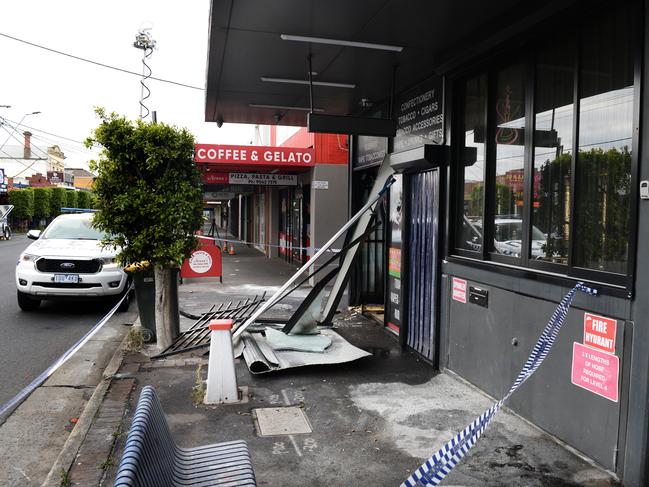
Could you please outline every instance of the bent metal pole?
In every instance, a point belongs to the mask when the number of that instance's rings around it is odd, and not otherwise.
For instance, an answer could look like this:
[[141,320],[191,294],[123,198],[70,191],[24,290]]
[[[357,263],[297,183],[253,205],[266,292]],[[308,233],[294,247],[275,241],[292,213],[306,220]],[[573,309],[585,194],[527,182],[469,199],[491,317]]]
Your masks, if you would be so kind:
[[306,263],[267,301],[240,326],[233,334],[233,338],[237,339],[247,327],[254,323],[257,318],[273,305],[286,289],[290,286],[310,267],[314,264],[316,260],[328,250],[335,242],[339,238],[367,211],[383,196],[395,180],[393,177],[389,177],[384,186],[375,197],[371,198],[337,233],[330,238],[310,260]]

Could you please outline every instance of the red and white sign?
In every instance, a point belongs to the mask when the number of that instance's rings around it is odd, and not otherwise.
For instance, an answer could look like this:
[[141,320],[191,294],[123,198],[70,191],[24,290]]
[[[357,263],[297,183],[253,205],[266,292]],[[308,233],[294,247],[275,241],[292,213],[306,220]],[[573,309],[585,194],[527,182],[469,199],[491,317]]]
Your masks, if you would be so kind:
[[195,159],[197,163],[209,164],[246,165],[275,166],[313,166],[315,162],[314,150],[309,148],[295,148],[260,146],[241,146],[206,144],[195,144]]
[[572,365],[571,382],[575,385],[601,396],[614,402],[618,402],[619,358],[615,355],[611,354],[574,342],[573,347]]
[[203,172],[203,184],[229,184],[229,173],[221,173]]
[[213,239],[209,238],[199,237],[199,247],[193,251],[188,259],[184,261],[181,267],[181,277],[185,278],[208,277],[222,277],[222,260],[221,249],[215,244]]
[[466,304],[467,300],[467,281],[459,278],[454,277],[452,281],[452,299]]
[[589,313],[584,313],[584,344],[604,351],[610,353],[614,353],[616,336],[617,320],[596,315]]
[[195,250],[191,255],[189,259],[189,266],[192,271],[198,274],[204,274],[209,271],[212,267],[213,263],[213,259],[209,253],[203,250]]
[[283,186],[287,185],[296,186],[297,184],[297,176],[288,174],[248,173],[230,173],[229,178],[230,184],[245,185]]

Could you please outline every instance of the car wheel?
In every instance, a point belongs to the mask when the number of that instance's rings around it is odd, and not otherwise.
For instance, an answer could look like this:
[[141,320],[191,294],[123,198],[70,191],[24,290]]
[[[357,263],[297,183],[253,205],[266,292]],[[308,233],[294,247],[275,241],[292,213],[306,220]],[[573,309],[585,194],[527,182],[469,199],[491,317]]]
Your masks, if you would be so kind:
[[19,307],[24,311],[32,311],[37,309],[40,305],[41,300],[33,298],[29,295],[20,291],[17,291],[17,299]]

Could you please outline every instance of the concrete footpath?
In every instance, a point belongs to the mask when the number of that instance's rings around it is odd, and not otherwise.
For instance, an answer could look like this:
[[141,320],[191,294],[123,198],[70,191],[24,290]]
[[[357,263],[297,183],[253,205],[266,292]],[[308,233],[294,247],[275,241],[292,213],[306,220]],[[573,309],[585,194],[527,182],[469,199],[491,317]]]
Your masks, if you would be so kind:
[[[396,486],[451,437],[492,404],[493,400],[450,373],[439,373],[413,353],[401,349],[395,337],[377,323],[351,310],[337,315],[334,328],[350,342],[373,355],[346,365],[309,367],[253,377],[243,362],[237,360],[236,369],[239,385],[247,388],[243,403],[208,407],[191,400],[197,374],[206,379],[207,363],[206,348],[158,360],[150,360],[154,347],[139,351],[125,351],[118,362],[120,368],[111,375],[100,403],[92,402],[83,414],[83,403],[74,411],[82,415],[66,445],[60,438],[48,447],[48,461],[58,456],[57,478],[51,476],[46,486],[60,486],[62,478],[70,485],[89,486],[112,485],[137,399],[143,385],[155,386],[171,429],[179,445],[188,447],[243,438],[250,448],[258,486],[344,486],[353,485]],[[443,483],[447,486],[617,486],[615,479],[507,410],[501,412],[470,454]],[[224,256],[224,280],[187,280],[180,288],[180,307],[197,315],[217,304],[276,290],[295,269],[279,259],[270,260],[245,247],[237,246],[237,256]],[[259,433],[259,414],[271,414],[287,406],[295,406],[305,414],[308,432],[277,432],[269,437]],[[272,312],[275,316],[288,316],[309,289],[302,289]],[[79,401],[84,402],[89,391],[79,390]],[[35,426],[29,437],[43,433]],[[193,321],[183,318],[183,329]],[[54,415],[43,406],[42,415]],[[13,448],[21,449],[17,440]]]

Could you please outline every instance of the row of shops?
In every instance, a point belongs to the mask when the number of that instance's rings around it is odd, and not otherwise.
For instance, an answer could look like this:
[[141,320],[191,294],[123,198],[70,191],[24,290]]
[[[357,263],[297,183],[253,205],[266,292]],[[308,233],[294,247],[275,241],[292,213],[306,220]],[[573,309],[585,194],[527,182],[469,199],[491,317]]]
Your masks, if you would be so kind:
[[206,219],[213,223],[213,232],[224,231],[260,251],[269,257],[280,257],[293,265],[300,265],[308,261],[318,246],[325,242],[346,221],[348,190],[348,152],[347,137],[331,134],[309,135],[305,129],[300,129],[279,146],[232,146],[197,144],[196,159],[203,172]]
[[[339,115],[325,121],[349,136],[347,158],[335,164],[317,163],[296,175],[296,185],[258,187],[230,202],[239,215],[230,231],[268,253],[300,264],[312,254],[301,249],[319,246],[368,200],[381,167],[389,164],[396,176],[378,221],[360,249],[347,289],[350,304],[383,304],[385,330],[436,368],[456,374],[497,399],[507,392],[560,299],[580,281],[598,290],[598,296],[577,295],[557,343],[541,368],[514,395],[507,405],[515,412],[616,475],[627,486],[649,485],[649,276],[649,258],[643,247],[649,235],[649,160],[642,148],[649,142],[649,26],[646,22],[649,1],[591,2],[481,2],[464,0],[435,5],[419,1],[407,8],[392,0],[380,7],[371,1],[332,9],[348,19],[340,25],[312,1],[308,15],[297,8],[295,15],[321,19],[303,51],[279,37],[288,27],[272,16],[264,17],[264,34],[251,30],[245,44],[231,40],[226,49],[240,48],[248,61],[230,74],[220,59],[210,62],[205,120],[247,123],[277,123],[276,111],[250,108],[285,105],[289,95],[310,107],[309,117],[296,110],[280,111],[283,122],[317,129],[315,107]],[[353,96],[321,91],[298,95],[288,85],[274,91],[258,81],[265,56],[279,62],[273,68],[295,79],[300,70],[291,63],[301,52],[322,79],[329,72],[355,88]],[[249,90],[267,99],[242,101],[237,93],[227,91],[228,76],[249,75]],[[213,0],[212,29],[230,29],[213,15],[226,9],[226,2]],[[366,39],[368,43],[326,45],[327,38]],[[210,51],[226,51],[221,37],[213,36]],[[244,50],[254,36],[264,39],[253,52]],[[245,8],[229,16],[244,25]],[[323,203],[322,181],[327,181],[330,198]]]

